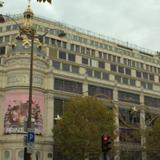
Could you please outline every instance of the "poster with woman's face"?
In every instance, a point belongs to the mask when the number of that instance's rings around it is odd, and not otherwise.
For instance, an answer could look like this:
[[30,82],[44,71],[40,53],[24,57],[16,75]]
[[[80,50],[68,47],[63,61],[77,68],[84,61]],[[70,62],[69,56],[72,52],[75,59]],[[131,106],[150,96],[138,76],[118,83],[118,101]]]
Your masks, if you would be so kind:
[[[13,92],[8,92],[5,97],[5,104],[4,102],[5,107],[4,126],[5,133],[24,133],[25,128],[27,120],[28,114],[28,105],[29,107],[28,98],[28,92],[15,92],[11,91]],[[43,128],[43,120],[42,116],[44,105],[44,95],[40,93],[36,93],[38,94],[33,94],[32,99],[32,119],[34,123],[35,129],[35,133],[38,134],[42,134]]]

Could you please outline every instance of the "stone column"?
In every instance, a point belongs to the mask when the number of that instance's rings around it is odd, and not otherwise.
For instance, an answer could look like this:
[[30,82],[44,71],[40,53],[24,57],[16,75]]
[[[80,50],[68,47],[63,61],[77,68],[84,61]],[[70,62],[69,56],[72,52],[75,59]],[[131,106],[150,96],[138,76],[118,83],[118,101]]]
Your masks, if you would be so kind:
[[86,76],[82,87],[82,92],[83,96],[88,96],[88,81]]
[[[145,117],[144,102],[144,96],[143,89],[140,95],[140,104],[143,106],[140,111],[140,127],[142,131],[144,131],[146,127],[145,122]],[[145,147],[145,141],[146,141],[144,136],[142,133],[141,138],[141,143],[142,147]],[[147,159],[146,156],[146,152],[143,151],[142,154],[142,160],[146,160]]]
[[115,116],[115,122],[116,128],[115,133],[117,136],[114,142],[117,148],[114,158],[114,160],[120,160],[120,155],[119,142],[120,144],[119,139],[119,107],[117,103],[115,102],[118,102],[118,90],[116,85],[113,91],[113,106],[114,104],[113,109]]

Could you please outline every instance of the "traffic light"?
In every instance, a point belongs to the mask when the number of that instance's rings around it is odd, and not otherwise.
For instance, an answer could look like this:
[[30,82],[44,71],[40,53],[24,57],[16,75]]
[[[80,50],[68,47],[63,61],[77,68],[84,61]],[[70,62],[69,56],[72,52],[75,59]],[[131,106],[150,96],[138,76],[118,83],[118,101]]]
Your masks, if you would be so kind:
[[111,145],[110,147],[111,141],[111,140],[110,136],[106,135],[104,135],[101,137],[102,141],[102,152],[109,152],[107,151],[111,150]]

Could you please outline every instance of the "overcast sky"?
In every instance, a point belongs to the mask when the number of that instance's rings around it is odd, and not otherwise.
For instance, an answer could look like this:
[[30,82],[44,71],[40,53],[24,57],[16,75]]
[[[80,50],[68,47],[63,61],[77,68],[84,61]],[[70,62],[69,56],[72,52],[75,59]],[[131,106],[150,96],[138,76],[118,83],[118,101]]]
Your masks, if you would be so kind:
[[[61,22],[72,25],[82,28],[111,37],[127,42],[138,45],[138,46],[155,51],[160,51],[160,0],[51,0],[53,1],[52,5],[45,3],[37,3],[37,0],[31,0],[32,8],[35,14],[51,19],[54,19]],[[0,8],[0,12],[7,14],[12,14],[23,13],[24,9],[26,9],[27,4],[28,0],[3,0],[5,3],[3,8]]]

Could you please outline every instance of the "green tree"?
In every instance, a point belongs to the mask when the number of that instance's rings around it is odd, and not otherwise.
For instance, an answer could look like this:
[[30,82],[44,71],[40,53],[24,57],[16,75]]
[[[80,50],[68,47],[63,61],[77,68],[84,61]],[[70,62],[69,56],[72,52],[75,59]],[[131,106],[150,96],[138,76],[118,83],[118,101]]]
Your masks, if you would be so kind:
[[146,146],[147,156],[148,160],[156,160],[160,159],[160,119],[158,118],[154,123],[152,127],[146,129],[145,136],[146,134]]
[[55,143],[63,154],[67,157],[72,160],[76,159],[77,160],[83,160],[87,157],[91,157],[93,159],[98,159],[99,156],[101,152],[101,137],[104,133],[110,135],[112,140],[115,138],[114,132],[115,128],[114,121],[114,115],[111,109],[107,108],[105,104],[100,100],[99,100],[95,97],[85,97],[77,96],[79,97],[74,97],[69,100],[70,101],[65,104],[64,114],[61,120],[59,120],[56,124],[54,128],[54,137]]

